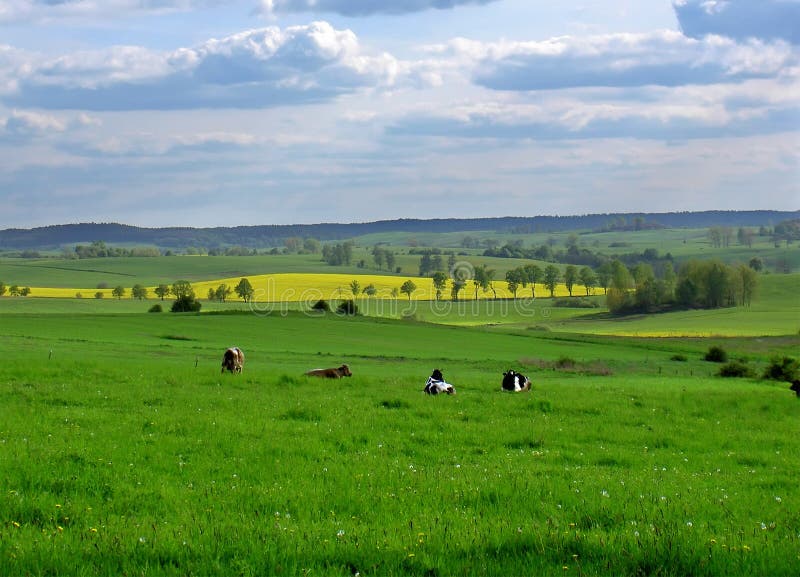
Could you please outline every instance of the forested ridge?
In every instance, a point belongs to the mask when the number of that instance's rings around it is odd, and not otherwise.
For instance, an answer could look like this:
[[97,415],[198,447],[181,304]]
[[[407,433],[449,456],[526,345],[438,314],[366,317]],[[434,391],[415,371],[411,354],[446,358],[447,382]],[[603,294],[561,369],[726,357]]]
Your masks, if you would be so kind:
[[501,217],[492,218],[400,219],[358,223],[332,223],[242,226],[205,228],[177,227],[148,228],[116,223],[85,223],[63,224],[27,229],[15,228],[0,230],[0,249],[51,249],[70,244],[102,240],[107,243],[128,243],[152,245],[169,248],[181,248],[191,246],[217,247],[234,245],[257,248],[282,246],[285,240],[292,237],[315,238],[321,241],[346,239],[368,234],[394,232],[422,233],[431,232],[493,231],[499,233],[527,233],[578,230],[634,230],[638,228],[698,228],[714,226],[772,226],[782,221],[800,218],[800,211],[705,211],[699,212],[647,213],[615,213],[565,216]]

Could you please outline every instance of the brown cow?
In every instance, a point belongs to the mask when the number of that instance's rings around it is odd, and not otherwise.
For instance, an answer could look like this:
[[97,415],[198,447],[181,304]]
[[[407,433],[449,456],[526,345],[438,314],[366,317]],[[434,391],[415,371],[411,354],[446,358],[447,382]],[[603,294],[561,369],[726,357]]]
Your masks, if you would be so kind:
[[337,379],[345,376],[349,377],[353,376],[347,364],[344,364],[337,368],[332,368],[316,369],[306,372],[305,375],[326,378]]
[[225,352],[223,356],[221,373],[227,370],[233,373],[241,373],[244,362],[244,355],[241,349],[237,347],[230,347]]

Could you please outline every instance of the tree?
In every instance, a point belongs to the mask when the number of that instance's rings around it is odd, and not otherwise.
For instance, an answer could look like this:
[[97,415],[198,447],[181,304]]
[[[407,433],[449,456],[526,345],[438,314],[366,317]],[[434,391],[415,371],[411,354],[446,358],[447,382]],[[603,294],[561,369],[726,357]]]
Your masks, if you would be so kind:
[[349,286],[353,296],[357,296],[360,294],[361,290],[360,284],[358,280],[354,279],[355,280],[352,280]]
[[32,291],[31,292],[31,288],[26,286],[27,287],[22,287],[20,290],[20,296],[26,297],[30,295]]
[[473,282],[475,292],[474,295],[474,299],[477,300],[478,298],[478,292],[479,288],[484,287],[488,287],[488,283],[485,279],[486,265],[479,265],[474,267],[473,276],[472,282]]
[[6,294],[7,288],[5,284],[1,281],[0,282],[0,296],[2,296]]
[[737,239],[740,245],[745,245],[749,248],[752,248],[754,233],[751,229],[740,227],[737,234]]
[[745,265],[739,265],[737,269],[741,283],[740,291],[741,299],[741,305],[749,307],[757,289],[758,279],[757,272],[750,267]]
[[532,298],[535,298],[535,288],[537,283],[543,279],[543,271],[538,265],[534,264],[526,264],[523,268],[527,282],[531,285],[532,294]]
[[222,302],[225,302],[228,296],[232,293],[232,289],[228,285],[223,283],[224,284],[219,285],[214,292],[214,298]]
[[461,290],[465,287],[466,281],[459,278],[453,278],[451,286],[451,298],[454,302],[459,300],[459,294]]
[[196,300],[193,292],[190,294],[184,294],[175,300],[171,308],[171,312],[199,312],[202,306],[200,302]]
[[516,294],[520,285],[524,282],[527,282],[521,268],[516,268],[510,270],[506,272],[505,279],[507,283],[508,289],[512,294],[514,298],[516,298]]
[[546,266],[544,273],[544,278],[543,282],[545,287],[549,290],[551,298],[552,296],[553,298],[556,286],[560,279],[560,270],[556,266],[551,264]]
[[172,294],[178,299],[189,296],[194,297],[194,291],[189,281],[183,280],[178,280],[173,283],[171,290]]
[[433,286],[436,292],[435,297],[437,301],[441,299],[442,292],[445,288],[448,281],[447,275],[444,272],[438,271],[432,275]]
[[[759,272],[763,269],[763,260],[759,257],[754,257],[750,259],[748,266],[754,271]],[[0,296],[2,293],[0,291]]]
[[169,286],[165,284],[159,284],[154,290],[155,294],[163,301],[171,292],[171,290]]
[[493,291],[493,296],[496,300],[497,296],[493,283],[496,272],[496,269],[489,269],[484,269],[483,277],[481,285],[482,290],[485,292],[490,289]]
[[597,277],[590,267],[585,266],[580,269],[578,274],[581,284],[584,286],[587,297],[596,285],[597,281]]
[[410,302],[412,293],[416,290],[416,286],[414,282],[409,279],[402,284],[400,288],[400,292],[407,295]]
[[387,268],[390,271],[394,269],[396,260],[395,255],[393,252],[386,250],[384,257],[386,262]]
[[146,299],[148,294],[148,289],[140,284],[137,284],[132,287],[131,292],[131,297],[140,300]]
[[385,259],[385,250],[377,245],[373,247],[372,253],[373,259],[379,271],[382,267]]
[[20,289],[18,285],[15,284],[10,286],[9,291],[10,296],[14,297],[19,296],[20,292]]
[[245,302],[250,302],[255,292],[251,284],[247,278],[242,278],[234,289],[237,295]]
[[127,290],[122,286],[120,285],[115,287],[112,291],[112,295],[118,299],[118,300],[122,298],[125,294]]
[[610,284],[613,271],[611,263],[609,261],[605,261],[597,270],[597,279],[599,284],[603,289],[606,295]]
[[377,290],[374,284],[370,284],[363,288],[362,293],[367,295],[368,296],[374,296],[377,294]]
[[315,238],[311,237],[307,238],[303,241],[303,247],[304,251],[314,254],[320,252],[321,242]]
[[565,269],[564,276],[564,280],[565,284],[570,296],[572,296],[572,290],[574,286],[578,279],[578,269],[573,265],[568,265]]
[[98,291],[94,294],[94,298],[97,299],[102,299],[104,298],[104,294],[102,291]]
[[211,286],[208,290],[207,295],[207,299],[210,301],[216,300],[216,290],[212,287]]

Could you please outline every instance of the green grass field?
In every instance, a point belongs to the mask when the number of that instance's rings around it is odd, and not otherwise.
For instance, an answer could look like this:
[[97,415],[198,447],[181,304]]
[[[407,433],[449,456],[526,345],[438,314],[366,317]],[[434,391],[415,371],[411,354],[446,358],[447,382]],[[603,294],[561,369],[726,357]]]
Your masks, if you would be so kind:
[[[623,339],[447,326],[369,318],[313,317],[299,313],[198,315],[100,314],[4,314],[0,352],[9,361],[0,368],[0,455],[3,489],[0,499],[0,573],[4,575],[593,575],[796,575],[800,529],[796,425],[800,405],[784,383],[714,377],[718,367],[701,359],[710,342],[722,344],[760,369],[772,354],[797,347],[798,338],[767,339],[758,345],[749,339]],[[440,367],[459,392],[455,397],[425,397],[420,389],[433,367]],[[530,394],[500,393],[500,374],[512,366],[527,373],[535,383]],[[236,343],[248,354],[243,375],[219,374],[221,351]],[[334,382],[306,379],[302,371],[349,362],[355,377]],[[576,361],[573,370],[557,370],[551,363],[565,356]]]
[[[471,290],[459,303],[358,298],[361,315],[309,314],[310,303],[203,302],[202,314],[146,313],[157,300],[0,297],[0,458],[0,576],[370,575],[443,577],[452,575],[795,576],[800,562],[800,488],[797,483],[800,403],[787,384],[759,378],[774,356],[796,356],[800,346],[800,274],[764,274],[752,307],[611,318],[604,308],[558,308],[550,298],[471,301]],[[175,257],[81,261],[0,259],[0,278],[7,284],[65,287],[208,280],[280,272],[365,272],[324,265],[313,254],[247,257]],[[720,364],[703,360],[712,345],[753,369],[751,378],[719,378]],[[432,368],[440,368],[457,390],[456,396],[428,397],[421,390]],[[501,393],[502,373],[513,367],[534,380],[531,393]],[[304,378],[305,370],[348,363],[355,376],[337,382]],[[242,375],[219,374],[222,351],[240,345],[247,357]],[[658,239],[645,232],[619,236],[642,250]],[[684,242],[676,233],[659,244],[680,249]],[[697,236],[687,239],[686,255],[704,241]]]

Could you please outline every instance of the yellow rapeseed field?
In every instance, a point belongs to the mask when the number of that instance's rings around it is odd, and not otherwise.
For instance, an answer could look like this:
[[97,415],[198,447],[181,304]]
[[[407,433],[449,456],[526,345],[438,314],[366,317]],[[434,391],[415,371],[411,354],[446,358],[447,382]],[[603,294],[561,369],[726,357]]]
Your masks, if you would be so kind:
[[[409,298],[406,294],[399,292],[404,282],[410,279],[417,287],[411,295],[411,300],[433,300],[435,296],[432,279],[421,277],[401,277],[384,275],[316,274],[285,273],[281,274],[252,275],[246,277],[255,291],[254,300],[261,302],[312,302],[320,299],[333,300],[352,298],[351,282],[357,281],[361,290],[370,285],[375,286],[376,292],[373,298],[394,298],[393,289],[397,291],[396,298]],[[31,287],[31,297],[74,298],[79,294],[84,298],[93,298],[96,293],[103,293],[103,298],[113,298],[112,289]],[[191,283],[198,299],[206,299],[209,290],[224,284],[233,290],[242,277],[209,280]],[[494,281],[493,285],[499,299],[513,297],[505,281]],[[460,298],[473,298],[475,289],[473,283],[468,282]],[[536,297],[547,297],[550,293],[542,286],[536,285]],[[567,296],[568,292],[563,284],[556,287],[555,296]],[[487,292],[478,289],[478,298],[493,298],[494,294],[491,290]],[[517,297],[531,296],[530,287],[518,289]],[[449,282],[441,298],[450,299],[450,287]],[[148,298],[155,298],[154,287],[148,287]],[[130,298],[130,287],[126,287],[126,297]],[[236,295],[232,293],[230,298],[235,299]]]

